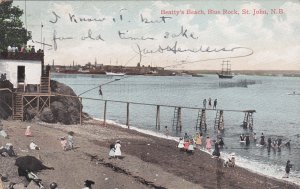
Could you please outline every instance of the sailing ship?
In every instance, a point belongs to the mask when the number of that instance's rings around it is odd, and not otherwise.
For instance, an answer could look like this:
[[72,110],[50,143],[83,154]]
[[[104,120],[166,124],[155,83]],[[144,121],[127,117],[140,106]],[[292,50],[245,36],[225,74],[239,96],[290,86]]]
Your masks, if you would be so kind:
[[[222,66],[222,68],[221,73],[217,73],[218,77],[221,79],[230,79],[234,77],[234,76],[231,72],[231,65],[227,63],[230,62],[227,60],[228,61],[223,61]],[[225,66],[224,62],[225,64],[226,62],[226,69],[224,69],[224,64]]]

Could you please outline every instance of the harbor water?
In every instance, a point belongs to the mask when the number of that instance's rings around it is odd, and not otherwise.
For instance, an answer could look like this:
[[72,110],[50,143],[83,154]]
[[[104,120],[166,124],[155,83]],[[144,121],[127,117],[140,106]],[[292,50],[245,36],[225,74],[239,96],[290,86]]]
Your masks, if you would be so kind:
[[[223,135],[225,146],[223,150],[224,155],[234,152],[238,158],[237,164],[256,172],[275,177],[281,179],[285,172],[285,164],[287,160],[291,160],[293,167],[290,176],[287,180],[294,182],[300,185],[300,95],[291,95],[294,91],[300,93],[300,77],[268,76],[253,76],[239,75],[230,80],[221,80],[215,75],[205,75],[201,77],[167,76],[163,77],[157,76],[131,76],[101,87],[103,95],[99,95],[99,85],[123,77],[115,76],[81,74],[53,74],[52,79],[66,84],[73,88],[77,95],[95,87],[95,89],[83,94],[82,97],[110,100],[136,102],[154,104],[201,108],[203,107],[203,99],[217,99],[217,109],[238,110],[257,110],[253,117],[254,121],[253,131],[243,129],[240,125],[242,124],[244,117],[244,112],[224,112],[225,129]],[[168,134],[175,136],[183,136],[186,131],[190,136],[200,131],[195,130],[197,119],[198,109],[182,109],[182,123],[183,129],[181,133],[176,133],[172,127],[172,120],[174,116],[174,108],[162,106],[160,110],[161,132],[163,135],[168,127]],[[130,125],[140,129],[147,130],[152,133],[158,132],[155,128],[156,118],[156,106],[134,104],[130,104]],[[268,152],[267,148],[258,147],[251,139],[250,147],[239,143],[239,137],[242,133],[251,135],[255,132],[259,141],[262,132],[264,133],[266,141],[270,136],[273,139],[279,138],[283,139],[283,143],[291,140],[291,148],[272,149]],[[126,124],[126,103],[107,102],[107,115],[106,119],[122,124]],[[83,110],[95,118],[103,119],[104,101],[83,99]],[[214,121],[216,114],[216,110],[210,110],[206,112],[207,124],[207,132],[204,134],[209,136],[213,139],[216,139],[217,133],[214,128]],[[255,81],[256,84],[248,85],[248,87],[234,87],[234,85],[227,85],[231,87],[224,87],[220,86],[220,81],[233,83],[242,80]]]

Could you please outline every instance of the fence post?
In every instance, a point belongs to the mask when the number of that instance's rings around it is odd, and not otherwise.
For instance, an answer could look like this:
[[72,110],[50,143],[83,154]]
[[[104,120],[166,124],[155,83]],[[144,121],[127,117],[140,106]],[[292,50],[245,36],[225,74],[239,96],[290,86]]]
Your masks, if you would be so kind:
[[129,126],[129,103],[127,101],[127,115],[126,124],[129,130],[130,127]]
[[160,130],[160,107],[161,106],[157,105],[156,119],[156,129],[159,130]]
[[104,126],[106,126],[106,114],[107,104],[107,100],[105,100],[104,107]]

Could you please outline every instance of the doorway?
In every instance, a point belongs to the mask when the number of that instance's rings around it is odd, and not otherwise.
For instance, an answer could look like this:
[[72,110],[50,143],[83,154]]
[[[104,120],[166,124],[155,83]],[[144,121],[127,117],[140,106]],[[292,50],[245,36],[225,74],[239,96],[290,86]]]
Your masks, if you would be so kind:
[[18,66],[17,75],[17,82],[20,83],[24,83],[25,81],[25,66]]

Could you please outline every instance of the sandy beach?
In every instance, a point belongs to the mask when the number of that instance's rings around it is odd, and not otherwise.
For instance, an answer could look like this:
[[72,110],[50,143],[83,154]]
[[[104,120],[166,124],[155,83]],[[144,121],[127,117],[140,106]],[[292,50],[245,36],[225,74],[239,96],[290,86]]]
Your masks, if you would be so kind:
[[[99,121],[91,120],[87,120],[81,125],[71,125],[49,124],[37,122],[3,121],[4,129],[9,133],[10,139],[0,138],[0,145],[4,145],[9,142],[13,144],[16,152],[18,156],[32,155],[37,157],[40,156],[44,164],[54,167],[54,170],[45,170],[36,174],[42,179],[44,186],[48,186],[52,182],[57,182],[60,189],[71,189],[82,188],[84,181],[88,179],[95,181],[94,188],[99,189],[117,189],[128,189],[155,188],[159,189],[168,188],[192,188],[199,189],[204,188],[211,189],[216,188],[220,189],[249,188],[263,189],[268,188],[276,188],[280,189],[287,188],[291,189],[300,187],[290,182],[256,174],[240,167],[230,168],[224,168],[222,159],[212,159],[210,155],[197,149],[192,155],[180,151],[177,147],[177,142],[140,133],[136,131],[122,128],[118,126],[110,125],[105,126]],[[24,179],[17,176],[17,167],[14,166],[15,158],[9,157],[0,157],[0,173],[6,173],[10,181],[18,183],[22,182],[25,183]],[[74,131],[75,150],[67,151],[63,151],[61,147],[59,138],[67,135],[68,131]],[[108,159],[109,145],[117,140],[121,140],[121,149],[124,159]],[[41,149],[38,151],[29,150],[28,146],[32,139]],[[30,124],[33,137],[25,137],[24,133],[28,125]]]

